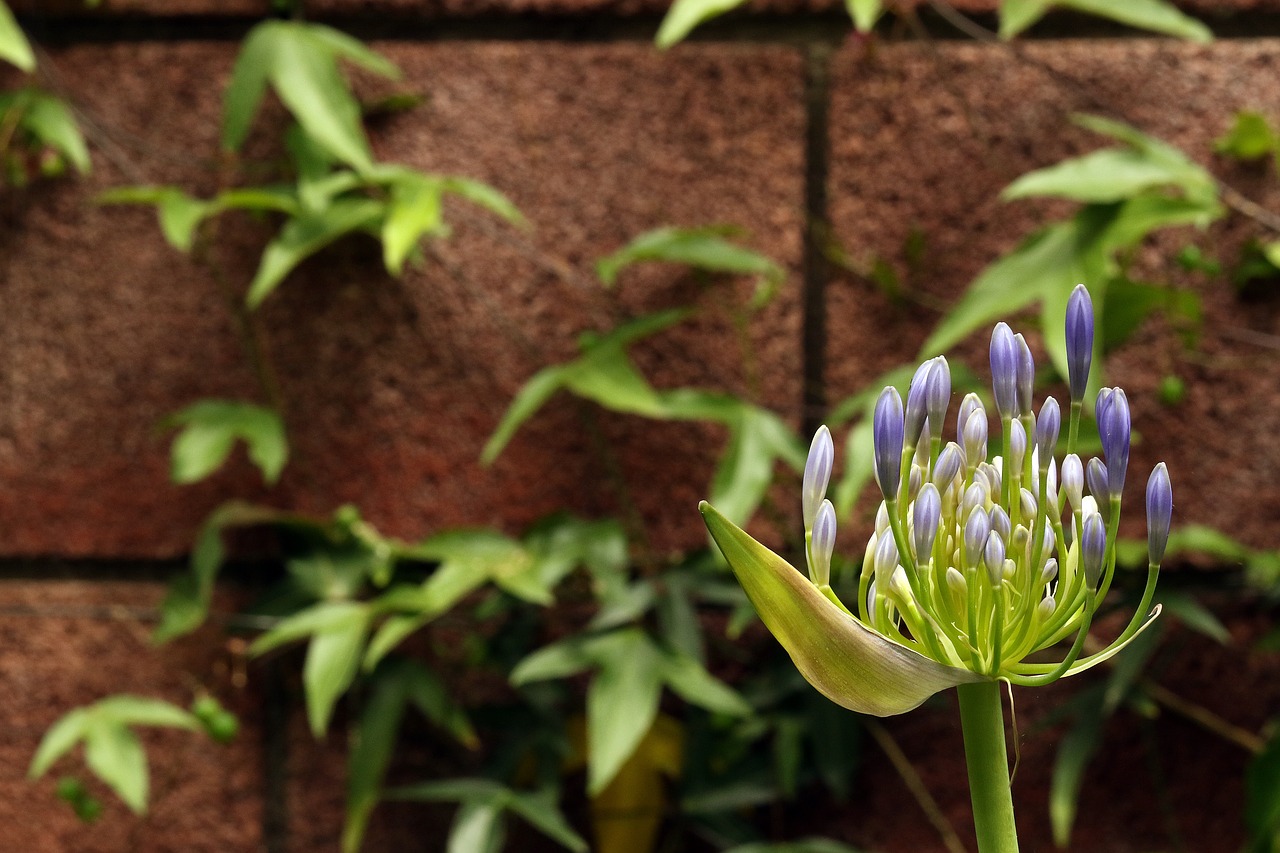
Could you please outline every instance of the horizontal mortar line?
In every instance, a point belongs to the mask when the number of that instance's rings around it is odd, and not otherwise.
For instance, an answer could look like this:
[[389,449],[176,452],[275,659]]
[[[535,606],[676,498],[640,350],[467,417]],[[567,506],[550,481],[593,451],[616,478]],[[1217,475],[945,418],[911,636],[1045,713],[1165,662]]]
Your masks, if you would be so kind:
[[[63,558],[51,557],[0,557],[0,584],[7,582],[141,582],[166,583],[190,570],[189,558]],[[235,558],[224,563],[219,570],[219,582],[231,587],[248,587],[281,576],[278,562],[267,560]]]
[[[521,13],[513,14],[490,13],[462,18],[362,14],[317,17],[310,20],[334,26],[362,39],[392,42],[478,41],[544,41],[570,43],[651,42],[663,17],[658,12],[623,16],[603,12],[589,15]],[[218,41],[238,41],[262,18],[237,16],[87,17],[52,18],[25,16],[19,20],[32,36],[47,46],[105,43]],[[852,36],[852,26],[842,10],[783,13],[734,14],[702,24],[687,40],[693,42],[738,42],[776,44],[838,43]],[[1160,37],[1097,18],[1069,13],[1054,13],[1019,39],[1022,43],[1088,39],[1147,39]],[[1280,35],[1280,13],[1248,12],[1225,18],[1201,19],[1221,40],[1254,39]],[[978,43],[928,9],[921,9],[920,18],[929,39]],[[966,15],[976,25],[994,31],[998,22],[993,14]],[[904,42],[893,36],[885,40],[886,46]],[[881,26],[896,31],[901,27],[892,23]]]
[[[83,620],[106,622],[135,622],[158,623],[165,617],[160,607],[151,607],[121,604],[79,605],[0,604],[0,618],[17,618]],[[267,631],[281,623],[281,617],[234,613],[209,612],[205,620],[228,629],[241,630]]]

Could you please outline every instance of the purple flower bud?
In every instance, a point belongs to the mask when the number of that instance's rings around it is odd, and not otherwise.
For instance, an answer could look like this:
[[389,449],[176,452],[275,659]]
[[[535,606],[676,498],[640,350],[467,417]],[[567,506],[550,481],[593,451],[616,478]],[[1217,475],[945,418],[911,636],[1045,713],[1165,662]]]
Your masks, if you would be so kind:
[[909,472],[908,487],[907,493],[910,500],[914,500],[919,492],[923,482],[923,469],[918,465],[912,465]]
[[829,429],[823,424],[816,432],[813,438],[804,470],[802,484],[802,511],[805,530],[813,529],[819,506],[827,491],[833,466],[834,456],[834,447]]
[[1108,504],[1110,498],[1109,481],[1106,465],[1098,457],[1090,458],[1086,468],[1086,480],[1090,493],[1098,503],[1100,507]]
[[1058,562],[1056,558],[1050,558],[1045,563],[1041,571],[1040,582],[1046,586],[1057,578],[1059,567]]
[[1006,510],[1001,506],[997,505],[992,508],[990,512],[991,527],[993,531],[998,532],[1002,538],[1007,540],[1011,534],[1012,528],[1010,518]]
[[1033,395],[1035,372],[1034,358],[1023,335],[1020,333],[1014,336],[1017,344],[1016,392],[1016,407],[1018,416],[1030,415],[1033,411]]
[[963,398],[959,408],[957,423],[957,435],[962,435],[966,425],[974,412],[978,411],[982,412],[984,421],[986,420],[985,411],[980,399],[976,393],[970,392]]
[[977,565],[981,557],[982,549],[991,530],[991,526],[988,514],[981,506],[971,512],[965,525],[964,536],[965,553],[970,564]]
[[932,432],[941,437],[951,394],[951,375],[948,362],[942,355],[933,359],[934,367],[927,380],[926,391],[926,405],[928,413],[928,419],[932,426]]
[[1099,432],[1102,431],[1104,422],[1106,418],[1106,412],[1110,405],[1113,392],[1113,388],[1105,387],[1099,390],[1096,400],[1094,413]]
[[1170,481],[1166,465],[1162,462],[1155,466],[1147,484],[1146,502],[1149,559],[1152,565],[1159,565],[1164,556],[1170,529],[1173,502]]
[[990,362],[995,402],[1001,418],[1008,418],[1016,416],[1018,366],[1018,347],[1010,328],[1006,323],[1002,322],[997,324],[993,331],[990,346]]
[[985,461],[987,456],[988,425],[985,412],[979,408],[972,411],[967,421],[965,421],[961,435],[966,459],[975,464]]
[[904,418],[901,397],[894,387],[886,387],[878,398],[873,417],[873,438],[876,479],[886,500],[895,500],[902,476],[900,468],[904,439]]
[[942,450],[935,465],[932,481],[939,489],[946,489],[956,479],[964,465],[965,459],[965,454],[957,444],[950,442]]
[[883,589],[887,583],[893,571],[898,567],[899,555],[893,536],[882,536],[877,544],[873,567],[875,574],[877,586]]
[[1116,388],[1110,397],[1105,413],[1105,421],[1100,421],[1099,426],[1106,462],[1110,494],[1116,499],[1122,495],[1129,455],[1131,427],[1130,412],[1125,393],[1122,389]]
[[966,489],[961,501],[962,517],[966,517],[976,508],[984,507],[988,496],[984,480],[978,479]]
[[1091,513],[1084,521],[1081,543],[1081,558],[1086,579],[1090,589],[1096,588],[1100,578],[1106,554],[1106,533],[1104,521],[1099,513]]
[[914,447],[918,444],[928,414],[927,397],[929,380],[936,366],[934,360],[930,359],[918,366],[909,386],[905,410],[905,442],[907,447]]
[[937,488],[931,483],[927,483],[921,489],[913,505],[914,541],[918,561],[923,564],[929,560],[937,534],[941,511],[941,499]]
[[1086,390],[1091,364],[1094,333],[1094,318],[1092,302],[1088,291],[1082,283],[1073,289],[1068,301],[1066,313],[1066,343],[1070,392],[1072,401],[1082,401]]
[[1010,425],[1010,457],[1007,461],[1008,470],[1004,475],[1011,476],[1019,474],[1022,470],[1027,448],[1027,437],[1025,429],[1020,420],[1013,420]]
[[1047,397],[1043,404],[1036,422],[1035,444],[1037,449],[1039,466],[1041,470],[1046,470],[1054,454],[1060,431],[1061,421],[1060,407],[1055,398]]
[[812,530],[812,545],[811,549],[813,561],[811,568],[811,576],[814,583],[819,586],[829,585],[831,564],[835,543],[837,526],[835,509],[830,500],[824,499],[816,513],[816,517]]
[[1062,462],[1061,471],[1061,486],[1072,508],[1078,511],[1080,507],[1084,488],[1084,468],[1078,455],[1073,453],[1067,455]]
[[988,494],[994,496],[1001,494],[1001,475],[999,470],[994,465],[984,462],[977,467],[976,473],[983,478],[988,488]]
[[1004,541],[996,530],[992,530],[988,536],[984,548],[984,562],[990,579],[993,586],[999,586],[1003,575],[1004,563],[1006,550]]

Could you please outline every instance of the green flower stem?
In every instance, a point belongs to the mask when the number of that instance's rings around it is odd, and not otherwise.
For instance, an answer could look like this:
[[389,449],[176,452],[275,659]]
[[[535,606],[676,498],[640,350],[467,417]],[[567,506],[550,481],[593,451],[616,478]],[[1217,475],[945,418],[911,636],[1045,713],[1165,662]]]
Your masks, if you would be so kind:
[[1001,695],[1001,685],[998,680],[957,685],[970,789],[979,853],[1017,853],[1018,849],[1005,740]]

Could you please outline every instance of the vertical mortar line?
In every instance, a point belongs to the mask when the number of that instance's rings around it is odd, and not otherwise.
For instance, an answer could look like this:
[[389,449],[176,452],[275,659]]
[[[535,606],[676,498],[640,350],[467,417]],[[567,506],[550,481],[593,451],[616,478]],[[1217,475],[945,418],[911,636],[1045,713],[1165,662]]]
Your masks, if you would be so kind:
[[802,327],[801,331],[802,367],[801,431],[804,438],[816,430],[825,414],[826,400],[825,377],[826,316],[825,293],[829,269],[824,250],[829,228],[827,184],[829,168],[829,141],[830,67],[833,45],[823,41],[811,41],[804,46],[805,66],[804,95],[806,118],[805,159],[805,224],[802,278]]
[[271,659],[264,664],[263,753],[264,771],[262,833],[263,849],[268,853],[287,853],[290,847],[289,840],[287,792],[288,780],[288,726],[290,714],[290,696],[285,684],[285,674],[279,660]]

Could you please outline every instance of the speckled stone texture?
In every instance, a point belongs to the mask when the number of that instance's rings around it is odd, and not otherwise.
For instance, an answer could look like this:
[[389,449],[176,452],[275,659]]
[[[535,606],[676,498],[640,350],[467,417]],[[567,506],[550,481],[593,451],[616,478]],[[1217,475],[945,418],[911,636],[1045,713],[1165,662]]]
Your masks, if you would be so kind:
[[[1235,167],[1214,158],[1211,145],[1241,108],[1280,113],[1280,92],[1266,83],[1280,66],[1280,51],[1274,43],[1231,41],[1203,48],[1159,40],[1027,44],[1020,53],[969,44],[898,45],[868,55],[849,48],[836,61],[831,111],[832,162],[829,187],[835,236],[855,258],[881,257],[893,266],[919,300],[894,304],[868,283],[837,277],[829,289],[829,382],[832,401],[853,392],[886,368],[914,355],[935,321],[916,302],[935,308],[951,304],[980,271],[1043,223],[1070,213],[1073,206],[1035,201],[1004,203],[997,198],[1003,186],[1030,170],[1110,143],[1067,123],[1071,113],[1103,110],[1179,147],[1265,206],[1276,209],[1280,188],[1269,170]],[[1140,442],[1135,446],[1127,483],[1130,535],[1141,535],[1141,496],[1150,467],[1160,458],[1169,460],[1176,494],[1176,522],[1212,524],[1257,547],[1271,546],[1280,516],[1280,456],[1262,451],[1280,430],[1280,413],[1271,390],[1280,385],[1280,360],[1275,357],[1280,307],[1274,298],[1245,301],[1221,278],[1207,281],[1182,275],[1171,259],[1185,243],[1199,242],[1231,264],[1245,235],[1262,233],[1256,225],[1236,216],[1206,236],[1183,228],[1155,240],[1139,257],[1134,274],[1193,288],[1204,300],[1204,320],[1197,348],[1187,350],[1164,323],[1148,323],[1107,362],[1110,381],[1127,389]],[[1155,387],[1166,373],[1185,379],[1186,400],[1174,408],[1158,403]],[[957,354],[986,377],[985,337],[977,335]],[[925,249],[914,271],[906,261],[905,245],[913,231],[922,235]]]
[[[159,650],[148,642],[152,623],[144,618],[157,607],[164,594],[163,584],[135,582],[32,581],[0,580],[0,706],[5,720],[0,740],[0,848],[27,853],[118,853],[123,850],[154,851],[181,850],[193,853],[250,853],[261,849],[263,781],[260,720],[254,687],[246,687],[243,655],[233,653],[221,632],[213,628]],[[219,745],[202,734],[175,730],[140,730],[148,754],[152,794],[149,816],[139,820],[99,782],[89,780],[79,747],[63,759],[40,782],[27,782],[25,772],[46,729],[69,710],[112,694],[131,693],[166,699],[185,708],[200,688],[208,690],[240,717],[240,734],[230,745]],[[57,780],[67,775],[82,778],[106,807],[102,818],[90,827],[79,823],[70,808],[53,796]]]
[[[560,395],[530,422],[491,469],[478,465],[479,452],[514,394],[540,366],[572,357],[579,332],[609,327],[619,317],[690,304],[702,307],[697,317],[635,353],[654,385],[724,388],[750,394],[787,416],[799,408],[799,281],[794,274],[754,325],[751,344],[759,375],[747,376],[729,308],[750,298],[751,281],[703,283],[677,269],[651,265],[624,274],[616,291],[606,293],[591,273],[592,263],[640,232],[664,224],[740,223],[754,246],[794,270],[802,252],[803,120],[801,59],[788,48],[701,46],[667,58],[642,45],[589,46],[469,44],[386,47],[405,72],[403,87],[427,95],[425,106],[384,122],[376,132],[377,153],[386,160],[488,180],[508,194],[533,224],[523,232],[458,203],[448,209],[455,231],[423,268],[395,281],[381,272],[377,244],[357,237],[303,266],[260,311],[282,384],[294,457],[278,489],[265,494],[245,463],[196,488],[175,488],[166,481],[167,440],[155,428],[165,415],[201,397],[259,398],[218,285],[208,272],[164,244],[150,210],[94,207],[95,194],[123,183],[174,183],[207,193],[214,188],[219,92],[233,56],[232,46],[129,44],[69,49],[53,59],[94,122],[95,175],[84,181],[48,184],[11,199],[1,240],[7,266],[5,318],[0,333],[5,402],[0,413],[0,517],[5,518],[4,553],[160,556],[185,552],[198,522],[221,498],[241,496],[323,513],[352,501],[388,533],[416,539],[444,526],[493,523],[517,530],[556,508],[594,515],[616,511],[623,481],[660,548],[697,545],[704,535],[695,509],[725,435],[719,429],[610,416]],[[266,229],[228,225],[218,259],[232,288],[243,289]]]

